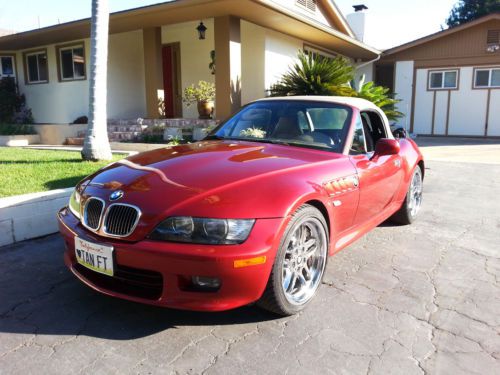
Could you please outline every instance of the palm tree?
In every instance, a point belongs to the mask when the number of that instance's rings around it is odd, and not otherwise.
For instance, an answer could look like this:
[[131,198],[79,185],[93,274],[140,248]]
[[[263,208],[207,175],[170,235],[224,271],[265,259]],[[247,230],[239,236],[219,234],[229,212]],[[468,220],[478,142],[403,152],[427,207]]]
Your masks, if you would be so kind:
[[91,33],[91,45],[89,91],[89,107],[88,126],[83,148],[81,153],[84,160],[111,160],[112,156],[107,132],[107,60],[109,17],[108,4],[108,0],[92,0]]
[[404,114],[396,110],[396,105],[401,101],[397,99],[394,99],[394,95],[391,95],[389,88],[384,87],[375,85],[372,81],[364,83],[362,81],[357,89],[356,97],[362,98],[372,102],[384,111],[389,120],[396,120],[404,116]]
[[358,97],[371,101],[382,109],[390,120],[394,120],[404,115],[395,109],[395,105],[399,102],[394,96],[389,93],[389,89],[381,86],[378,86],[371,82],[364,83],[364,76],[358,81],[354,80],[355,68],[346,58],[339,56],[335,58],[331,58],[312,53],[307,54],[302,51],[299,51],[296,62],[287,72],[283,74],[278,82],[271,86],[269,91],[271,96],[289,96],[308,95],[312,96],[317,95]]
[[297,57],[297,62],[284,74],[278,82],[271,86],[269,91],[271,96],[321,95],[328,95],[351,96],[356,95],[349,85],[354,75],[354,68],[345,57],[339,56],[333,59],[313,53],[306,53],[300,50]]

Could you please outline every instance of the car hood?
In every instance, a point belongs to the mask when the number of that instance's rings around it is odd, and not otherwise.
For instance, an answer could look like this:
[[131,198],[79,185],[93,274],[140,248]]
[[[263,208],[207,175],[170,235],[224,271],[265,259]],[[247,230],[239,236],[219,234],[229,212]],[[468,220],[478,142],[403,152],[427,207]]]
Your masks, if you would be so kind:
[[116,190],[123,190],[124,196],[117,202],[137,205],[141,210],[145,219],[168,214],[193,214],[180,210],[184,206],[202,200],[212,199],[218,207],[209,214],[214,217],[223,217],[228,212],[222,208],[237,204],[237,202],[225,202],[222,196],[224,191],[230,190],[234,193],[244,185],[246,190],[251,183],[260,188],[274,176],[331,162],[344,156],[339,154],[317,150],[283,145],[238,141],[207,141],[187,145],[159,149],[135,155],[109,165],[83,181],[84,197],[97,196],[109,202],[109,195]]

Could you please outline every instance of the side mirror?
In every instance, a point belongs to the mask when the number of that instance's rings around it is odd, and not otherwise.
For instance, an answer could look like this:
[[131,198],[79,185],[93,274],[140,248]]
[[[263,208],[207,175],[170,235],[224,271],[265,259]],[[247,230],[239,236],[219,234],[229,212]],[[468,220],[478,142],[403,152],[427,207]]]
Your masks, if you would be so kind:
[[400,150],[400,145],[398,141],[394,139],[383,138],[378,140],[375,147],[374,157],[378,157],[386,155],[391,155],[398,154]]
[[404,128],[400,127],[399,127],[392,130],[392,133],[395,138],[407,138],[407,132]]

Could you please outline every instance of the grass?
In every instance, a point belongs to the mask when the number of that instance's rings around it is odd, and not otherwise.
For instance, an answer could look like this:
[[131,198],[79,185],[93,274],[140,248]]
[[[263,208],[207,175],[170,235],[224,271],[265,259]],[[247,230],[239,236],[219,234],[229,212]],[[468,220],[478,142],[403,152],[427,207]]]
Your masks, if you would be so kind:
[[[44,191],[75,186],[77,182],[98,169],[110,163],[109,161],[99,162],[88,162],[81,159],[80,152],[73,151],[40,150],[9,147],[0,147],[0,198],[8,196]],[[113,160],[119,160],[127,155],[122,154],[113,154]]]

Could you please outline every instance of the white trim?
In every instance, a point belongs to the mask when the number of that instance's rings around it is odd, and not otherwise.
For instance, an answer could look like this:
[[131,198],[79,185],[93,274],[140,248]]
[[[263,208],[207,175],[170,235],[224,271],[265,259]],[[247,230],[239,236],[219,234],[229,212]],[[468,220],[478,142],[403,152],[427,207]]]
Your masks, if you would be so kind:
[[[352,44],[365,50],[377,55],[380,55],[382,52],[375,48],[371,47],[364,43],[354,38],[354,36],[345,34],[342,32],[322,24],[315,20],[308,17],[297,12],[290,13],[290,9],[286,7],[274,2],[274,0],[258,0],[258,2],[263,4],[271,8],[284,14],[292,17],[299,21],[312,26],[319,30],[323,31],[344,41],[350,44]],[[351,30],[349,26],[347,30]]]
[[[432,91],[437,90],[444,90],[457,89],[458,87],[458,69],[451,69],[449,70],[433,70],[429,71],[428,86],[428,90]],[[455,73],[455,82],[454,86],[445,86],[445,77],[446,73]],[[432,75],[435,74],[442,74],[441,81],[441,85],[438,87],[432,87]]]
[[[62,47],[58,49],[59,53],[59,65],[60,77],[61,81],[86,80],[86,75],[85,68],[86,70],[85,59],[85,43],[75,43],[77,44]],[[83,53],[84,75],[82,76],[75,76],[75,68],[74,53],[74,49],[82,49]],[[72,71],[72,77],[64,77],[63,72],[63,66],[62,51],[71,51]]]
[[[473,86],[476,90],[477,89],[500,88],[500,84],[496,85],[492,85],[492,71],[496,70],[500,71],[500,66],[497,67],[481,68],[472,68],[474,69],[473,80]],[[488,71],[489,73],[488,81],[488,85],[477,85],[477,73],[480,71]]]
[[[27,53],[25,54],[26,74],[26,80],[29,84],[48,83],[48,59],[47,52],[42,50],[38,51],[36,51]],[[45,80],[30,80],[30,69],[28,59],[28,57],[32,56],[36,56],[36,60],[37,74],[39,79],[40,77],[40,70],[39,55],[45,55],[45,59],[47,60],[47,79]]]
[[321,56],[330,58],[334,59],[340,55],[340,54],[333,51],[328,51],[323,49],[319,49],[313,46],[308,44],[304,44],[303,46],[304,52],[308,52],[320,55]]
[[[12,77],[17,78],[16,76],[16,72],[14,59],[14,55],[10,55],[4,54],[6,55],[0,55],[0,78],[5,77]],[[12,69],[12,74],[4,74],[3,70],[2,61],[3,58],[9,58],[11,59]]]

